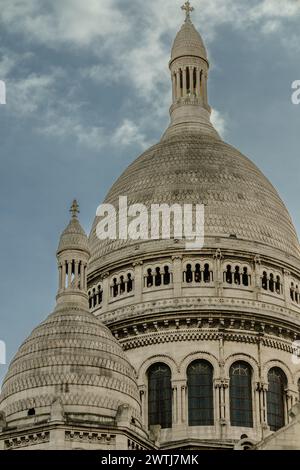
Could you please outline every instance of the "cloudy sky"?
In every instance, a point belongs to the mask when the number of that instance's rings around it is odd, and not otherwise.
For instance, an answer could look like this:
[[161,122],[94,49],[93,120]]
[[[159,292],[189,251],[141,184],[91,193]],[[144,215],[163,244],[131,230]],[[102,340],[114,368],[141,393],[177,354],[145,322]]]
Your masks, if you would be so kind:
[[[7,105],[0,105],[0,136],[1,284],[0,339],[6,341],[9,360],[25,337],[53,308],[57,282],[55,253],[59,235],[68,221],[70,203],[75,196],[80,201],[82,225],[89,231],[96,209],[112,183],[127,165],[148,146],[158,141],[168,123],[168,110],[171,98],[168,62],[172,41],[183,20],[182,0],[0,0],[0,79],[7,83]],[[203,37],[208,49],[211,66],[209,82],[209,91],[214,123],[225,139],[255,161],[277,188],[288,206],[299,233],[300,225],[299,200],[300,159],[299,155],[300,107],[291,103],[291,83],[300,78],[300,0],[194,0],[193,20]],[[0,381],[5,371],[5,366],[0,366]]]

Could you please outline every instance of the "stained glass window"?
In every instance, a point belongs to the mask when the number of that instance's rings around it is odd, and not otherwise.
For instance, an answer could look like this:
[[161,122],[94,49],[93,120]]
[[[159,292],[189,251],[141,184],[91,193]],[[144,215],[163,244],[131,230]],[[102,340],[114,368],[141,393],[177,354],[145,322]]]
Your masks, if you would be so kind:
[[172,398],[171,375],[170,367],[162,363],[158,363],[151,366],[148,371],[148,413],[149,425],[161,425],[162,428],[172,428]]
[[268,381],[267,404],[267,411],[268,425],[272,431],[276,431],[285,425],[285,389],[287,385],[287,379],[283,371],[279,368],[271,368],[268,374]]
[[213,368],[208,361],[200,360],[192,362],[187,370],[188,390],[188,402],[189,426],[195,426],[214,425],[213,393]]
[[246,362],[235,362],[230,369],[230,420],[232,426],[249,427],[253,427],[252,395],[252,369]]

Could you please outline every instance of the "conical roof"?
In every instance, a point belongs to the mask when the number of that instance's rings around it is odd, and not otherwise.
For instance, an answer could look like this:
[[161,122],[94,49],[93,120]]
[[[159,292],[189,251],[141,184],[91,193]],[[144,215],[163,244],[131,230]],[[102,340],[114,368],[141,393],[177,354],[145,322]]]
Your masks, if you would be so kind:
[[172,61],[183,56],[193,56],[200,57],[207,60],[207,54],[205,46],[201,37],[199,33],[196,29],[191,21],[187,19],[184,23],[181,28],[177,34],[173,44],[171,55],[171,61]]

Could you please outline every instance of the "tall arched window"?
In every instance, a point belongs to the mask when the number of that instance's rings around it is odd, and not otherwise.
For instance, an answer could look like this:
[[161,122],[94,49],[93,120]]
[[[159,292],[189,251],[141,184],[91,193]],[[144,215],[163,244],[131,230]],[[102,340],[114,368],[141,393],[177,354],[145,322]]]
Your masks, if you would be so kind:
[[190,364],[187,370],[188,398],[189,426],[208,426],[214,424],[213,393],[213,367],[208,361],[202,360],[195,361]]
[[156,363],[149,368],[148,373],[148,417],[149,425],[161,425],[162,428],[172,428],[172,398],[171,375],[170,367],[162,363]]
[[232,426],[249,427],[253,427],[252,395],[252,369],[246,362],[235,362],[230,369],[230,418]]
[[269,370],[268,377],[267,407],[267,411],[268,425],[272,431],[276,431],[285,425],[285,389],[287,385],[287,379],[285,373],[279,368],[275,367]]

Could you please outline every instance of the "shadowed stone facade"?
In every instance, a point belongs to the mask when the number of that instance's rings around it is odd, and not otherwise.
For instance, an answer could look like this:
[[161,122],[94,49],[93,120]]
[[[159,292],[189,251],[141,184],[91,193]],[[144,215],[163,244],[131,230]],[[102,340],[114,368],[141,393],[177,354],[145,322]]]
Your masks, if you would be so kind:
[[[171,123],[159,143],[148,150],[129,166],[110,190],[104,202],[117,206],[119,196],[127,196],[128,204],[143,203],[149,210],[152,204],[205,204],[205,244],[201,250],[187,250],[184,240],[100,240],[95,232],[100,218],[96,217],[88,241],[77,219],[77,204],[72,205],[72,220],[62,236],[58,250],[59,286],[56,311],[35,330],[16,355],[5,378],[1,395],[0,444],[4,449],[21,448],[176,449],[259,449],[288,448],[299,449],[299,403],[300,365],[295,358],[295,341],[300,339],[300,254],[298,238],[289,214],[277,191],[254,164],[233,147],[223,142],[211,123],[207,91],[209,64],[204,44],[190,19],[191,6],[185,2],[186,19],[174,42],[170,64],[172,87]],[[151,372],[158,364],[157,373],[164,371],[165,406],[171,414],[162,424],[158,421],[168,413],[153,402]],[[191,370],[203,370],[198,385],[194,386]],[[193,409],[198,418],[193,420]]]

